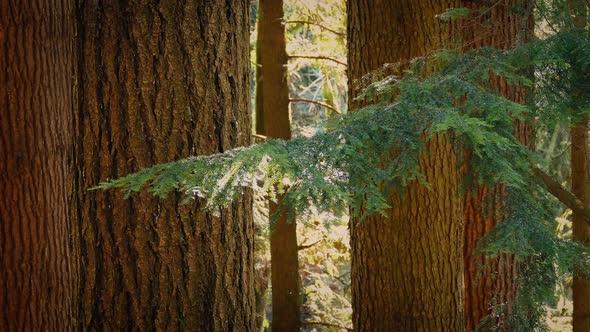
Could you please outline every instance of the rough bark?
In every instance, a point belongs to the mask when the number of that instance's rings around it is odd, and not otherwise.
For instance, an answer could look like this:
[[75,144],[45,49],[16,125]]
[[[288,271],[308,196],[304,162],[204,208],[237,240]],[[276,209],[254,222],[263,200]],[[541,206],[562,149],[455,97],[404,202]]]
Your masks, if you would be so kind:
[[72,109],[76,99],[72,89],[74,84],[75,50],[74,46],[75,20],[72,1],[29,1],[8,0],[0,2],[0,102],[2,106],[0,113],[0,286],[0,331],[43,330],[71,330],[75,328],[77,285],[76,263],[77,254],[73,229],[73,212],[69,207],[74,183],[72,173],[74,124]]
[[[287,62],[285,31],[283,23],[283,0],[260,0],[259,5],[257,53],[257,93],[256,97],[257,105],[257,133],[273,138],[287,139],[291,137],[289,109]],[[272,330],[277,332],[300,331],[300,282],[298,266],[298,249],[296,231],[296,223],[287,219],[286,213],[279,211],[279,205],[270,201],[269,210],[270,217],[280,212],[280,217],[272,224],[270,236],[271,265],[272,307]]]
[[167,162],[189,156],[216,153],[249,143],[251,124],[249,106],[249,2],[245,0],[211,1],[152,1],[80,0],[77,5],[79,109],[77,154],[78,158],[80,221],[82,260],[80,311],[79,321],[82,329],[127,330],[253,331],[255,326],[254,302],[252,198],[249,194],[216,214],[205,213],[199,200],[183,206],[179,193],[165,200],[154,199],[145,191],[125,200],[120,192],[90,192],[86,189],[108,179],[115,178],[154,164]]
[[[466,331],[473,331],[491,311],[493,305],[504,305],[508,310],[516,292],[515,280],[518,267],[512,255],[502,255],[496,259],[484,258],[475,254],[478,241],[506,217],[503,211],[504,206],[503,199],[505,191],[502,185],[492,187],[467,184],[464,202],[465,241],[464,246]],[[490,46],[500,49],[508,49],[524,42],[534,29],[534,18],[532,12],[532,2],[528,0],[503,0],[492,3],[474,2],[464,4],[470,11],[469,18],[463,26],[463,49],[467,50],[481,47]],[[526,96],[525,88],[510,86],[504,80],[493,76],[492,83],[500,94],[513,101],[524,103]],[[526,146],[532,146],[532,126],[522,122],[517,122],[515,135]],[[500,315],[487,321],[497,327],[501,326],[505,312],[501,313],[495,312]],[[470,158],[469,152],[465,151],[464,174],[474,172],[467,165]]]
[[[386,217],[374,216],[362,222],[351,220],[353,319],[354,331],[462,331],[464,327],[463,298],[463,266],[462,253],[463,247],[462,200],[459,194],[459,174],[456,164],[456,157],[448,136],[433,137],[426,144],[429,154],[420,156],[420,168],[432,188],[428,189],[415,182],[409,184],[403,197],[393,194],[390,198],[391,209]],[[392,1],[376,0],[368,1],[348,0],[348,48],[350,92],[350,101],[355,97],[354,81],[387,63],[406,62],[414,57],[426,55],[442,47],[451,47],[446,42],[458,31],[455,24],[442,25],[435,16],[452,7],[460,7],[459,1],[409,0]]]

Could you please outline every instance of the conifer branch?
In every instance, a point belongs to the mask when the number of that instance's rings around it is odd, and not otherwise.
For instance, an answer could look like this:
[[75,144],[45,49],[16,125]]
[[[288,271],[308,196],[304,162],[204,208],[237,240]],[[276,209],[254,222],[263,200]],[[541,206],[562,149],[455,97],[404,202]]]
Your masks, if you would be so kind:
[[332,106],[328,104],[313,100],[307,99],[297,98],[293,98],[288,101],[293,102],[305,102],[315,104],[326,108],[338,114],[342,114],[341,111],[340,111],[333,106]]
[[346,33],[339,32],[333,29],[327,27],[321,24],[313,22],[302,20],[293,20],[289,21],[284,21],[285,24],[301,24],[314,25],[319,27],[323,30],[325,30],[335,34],[339,36],[344,37]]
[[321,240],[321,239],[313,243],[309,244],[303,244],[298,246],[298,251],[301,251],[312,247],[322,241]]
[[345,67],[347,67],[347,65],[346,63],[339,60],[338,59],[326,56],[316,56],[298,55],[290,55],[289,57],[290,59],[294,59],[299,58],[308,59],[325,60],[334,62]]
[[581,215],[585,217],[584,219],[587,224],[590,225],[590,209],[584,206],[584,204],[572,193],[568,190],[562,186],[550,176],[537,167],[533,169],[536,179],[543,184],[552,195],[569,208],[575,213]]

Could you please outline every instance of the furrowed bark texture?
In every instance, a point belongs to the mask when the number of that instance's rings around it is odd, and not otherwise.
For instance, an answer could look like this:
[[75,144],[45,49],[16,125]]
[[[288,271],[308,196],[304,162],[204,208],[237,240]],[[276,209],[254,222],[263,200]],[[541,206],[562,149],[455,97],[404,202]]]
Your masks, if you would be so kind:
[[[505,308],[510,309],[509,303],[515,298],[516,290],[515,280],[518,267],[512,255],[502,255],[496,259],[484,258],[475,254],[478,241],[500,222],[505,219],[503,198],[505,194],[504,186],[500,185],[493,187],[475,185],[468,186],[464,201],[465,242],[464,246],[466,331],[473,331],[491,311],[493,305],[506,304]],[[532,12],[532,2],[528,0],[502,0],[491,3],[479,2],[471,2],[465,5],[470,11],[469,18],[463,26],[463,49],[467,50],[489,46],[501,49],[508,49],[524,42],[534,28],[534,18]],[[515,102],[524,103],[526,96],[526,88],[509,86],[506,81],[494,76],[492,82],[496,89],[505,97]],[[516,136],[524,145],[532,147],[532,127],[524,122],[516,121]],[[497,328],[502,326],[504,315],[509,312],[497,313],[500,317],[490,318],[488,322]],[[465,151],[464,175],[474,171],[467,165],[471,157],[469,151]]]
[[[388,213],[388,217],[375,216],[360,222],[356,220],[351,221],[353,318],[354,331],[462,331],[464,327],[463,298],[463,266],[462,253],[463,247],[462,200],[459,194],[459,174],[453,149],[448,136],[439,136],[431,138],[426,144],[429,154],[420,156],[420,167],[427,180],[432,186],[431,191],[415,182],[409,184],[403,197],[392,195],[389,200],[393,208]],[[391,1],[379,0],[366,1],[348,0],[349,81],[353,82],[386,63],[405,62],[417,56],[426,55],[442,47],[452,46],[445,43],[458,31],[454,24],[442,25],[435,16],[452,7],[461,7],[458,1],[410,0]],[[351,102],[357,93],[351,85]]]
[[[289,112],[289,101],[285,29],[283,25],[283,0],[260,0],[259,5],[257,53],[257,88],[256,92],[257,110],[257,132],[271,138],[289,139],[291,135]],[[271,227],[270,241],[271,259],[272,315],[272,331],[278,332],[299,331],[300,327],[300,281],[298,267],[298,250],[295,221],[288,221],[284,211]],[[276,203],[270,202],[269,207],[269,213],[271,217],[281,209]]]
[[[167,162],[192,155],[202,155],[220,152],[250,143],[251,120],[249,110],[249,2],[245,0],[211,1],[142,1],[89,0],[78,2],[79,104],[78,144],[77,149],[80,187],[84,190],[102,181],[122,176],[154,164]],[[254,300],[252,199],[249,194],[219,212],[218,217],[204,211],[199,201],[183,205],[179,193],[164,200],[155,199],[144,191],[125,201],[121,192],[107,191],[91,192],[83,191],[79,194],[82,261],[80,319],[81,329],[131,330],[252,331],[255,323]]]
[[0,3],[0,122],[0,294],[0,331],[45,330],[71,330],[75,328],[77,286],[75,237],[71,236],[73,229],[72,211],[69,206],[73,188],[73,108],[75,97],[72,88],[74,84],[75,50],[74,46],[75,20],[72,0],[46,1],[5,0]]

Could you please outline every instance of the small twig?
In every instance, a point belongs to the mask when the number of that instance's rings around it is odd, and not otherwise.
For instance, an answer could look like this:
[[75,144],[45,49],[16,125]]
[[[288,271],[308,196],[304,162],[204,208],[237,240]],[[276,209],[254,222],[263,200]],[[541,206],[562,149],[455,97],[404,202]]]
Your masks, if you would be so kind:
[[307,99],[297,98],[293,98],[288,101],[293,102],[303,102],[312,103],[326,108],[329,109],[338,114],[343,114],[333,106],[332,106],[328,104],[313,100]]
[[297,55],[290,55],[289,58],[292,59],[301,58],[305,59],[309,59],[326,60],[334,62],[343,66],[347,67],[347,65],[346,63],[334,58],[326,56],[317,56]]
[[321,239],[317,241],[308,245],[304,244],[298,246],[298,251],[304,250],[309,248],[313,246],[322,241]]
[[569,151],[571,147],[571,143],[569,143],[563,150],[556,155],[552,157],[552,160],[556,160],[561,159],[561,158],[565,153]]
[[293,20],[291,21],[284,21],[285,24],[301,24],[314,25],[319,27],[323,30],[325,30],[333,33],[339,36],[344,37],[346,33],[342,33],[335,30],[327,27],[321,24],[313,22],[301,20]]
[[329,327],[338,328],[343,329],[347,331],[353,331],[353,329],[335,324],[325,323],[326,322],[310,321],[305,321],[301,324],[305,326],[313,325],[317,325]]
[[569,208],[575,213],[585,217],[584,218],[585,222],[590,226],[590,209],[584,206],[584,205],[578,198],[578,197],[562,186],[550,176],[537,167],[536,166],[533,170],[537,180],[543,184],[544,184],[548,191],[554,196],[561,202]]
[[346,283],[343,279],[342,281],[343,276],[344,276],[350,273],[346,273],[340,276],[332,275],[330,276],[334,278],[338,281],[345,287],[346,290],[348,288],[352,285],[348,283]]
[[267,138],[266,136],[258,134],[252,134],[253,137],[262,141],[266,140]]

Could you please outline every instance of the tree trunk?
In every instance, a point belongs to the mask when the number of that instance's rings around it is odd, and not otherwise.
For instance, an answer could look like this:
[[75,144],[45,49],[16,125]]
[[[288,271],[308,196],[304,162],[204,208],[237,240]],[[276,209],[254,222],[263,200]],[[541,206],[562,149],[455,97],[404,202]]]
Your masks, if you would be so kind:
[[[588,162],[589,155],[588,152],[588,119],[586,116],[571,128],[571,167],[572,193],[577,196],[579,200],[587,206],[590,206],[590,168]],[[573,332],[590,331],[590,279],[581,274],[575,274],[573,282]],[[573,239],[586,246],[590,246],[590,229],[584,219],[586,217],[573,213]]]
[[[588,147],[589,142],[588,137],[588,133],[589,129],[587,116],[580,119],[573,116],[571,131],[571,174],[572,192],[586,207],[590,207],[590,165]],[[573,332],[583,332],[590,331],[590,278],[580,273],[574,272],[572,289],[573,297]],[[584,30],[588,29],[589,9],[587,1],[583,0],[569,0],[570,13],[573,17],[573,29],[578,30]],[[586,247],[590,247],[590,228],[586,223],[584,216],[574,213],[573,216],[573,239]],[[572,92],[575,98],[584,93],[575,88]],[[581,77],[574,77],[575,81],[579,82],[584,79]]]
[[[476,256],[475,252],[478,241],[507,216],[503,213],[505,189],[502,185],[491,187],[476,185],[468,186],[464,201],[465,240],[464,246],[466,331],[472,331],[491,313],[492,305],[500,305],[509,310],[516,293],[515,279],[518,267],[512,255],[501,255],[497,260]],[[467,23],[463,27],[463,44],[464,50],[474,49],[487,46],[492,46],[499,49],[508,49],[524,42],[534,29],[534,18],[532,12],[532,0],[503,0],[486,10],[480,11],[485,4],[472,2],[464,5],[471,10]],[[505,80],[494,77],[493,82],[499,93],[512,101],[525,103],[526,89],[521,87],[508,86]],[[525,145],[532,147],[532,128],[528,123],[516,122],[516,136]],[[495,312],[500,316],[490,318],[488,322],[496,327],[502,326],[505,313]],[[463,170],[464,174],[473,171],[466,165]],[[471,157],[466,150],[466,164]],[[515,10],[519,5],[522,10]]]
[[250,143],[251,121],[249,110],[249,0],[209,1],[142,1],[88,0],[78,2],[78,53],[79,115],[77,151],[80,193],[79,197],[82,260],[80,318],[81,329],[126,330],[253,331],[255,326],[254,301],[252,198],[249,194],[214,215],[203,211],[203,202],[197,201],[182,205],[180,193],[161,201],[144,191],[125,200],[120,192],[87,192],[87,188],[105,180],[115,178],[154,164],[168,162],[189,156],[216,153]]
[[77,249],[73,218],[76,213],[69,208],[74,187],[73,166],[73,132],[74,78],[75,50],[73,41],[75,37],[75,19],[72,1],[32,1],[6,0],[0,4],[0,101],[3,105],[0,114],[0,281],[1,285],[0,308],[0,331],[43,330],[75,330],[77,287]]
[[[291,135],[289,113],[289,100],[287,78],[287,61],[285,31],[283,23],[283,0],[260,0],[259,5],[257,52],[257,90],[256,94],[257,108],[257,132],[272,138],[289,139]],[[271,228],[270,237],[271,264],[272,308],[272,331],[278,332],[299,331],[300,327],[300,282],[298,266],[298,250],[295,221],[288,221],[286,213],[279,211],[280,207],[277,203],[269,202],[269,216],[280,213]]]
[[[268,296],[270,272],[270,262],[265,255],[257,251],[253,254],[260,255],[255,257],[255,302],[256,324],[256,331],[265,331],[264,326],[264,322],[266,318],[268,301]],[[259,241],[266,241],[266,236],[263,240]]]
[[[394,194],[390,198],[391,209],[388,213],[388,217],[374,216],[362,222],[351,220],[353,318],[354,330],[361,331],[460,331],[464,330],[463,295],[463,266],[462,253],[463,247],[462,200],[459,194],[459,173],[453,148],[447,135],[431,138],[426,144],[429,154],[420,156],[420,168],[432,188],[428,189],[416,182],[409,183],[403,198]],[[417,56],[424,56],[444,46],[458,30],[454,24],[441,24],[435,16],[452,7],[461,7],[458,1],[405,0],[395,1],[374,0],[370,1],[348,0],[349,81],[353,82],[386,63],[405,62]],[[357,93],[351,84],[351,102]]]

